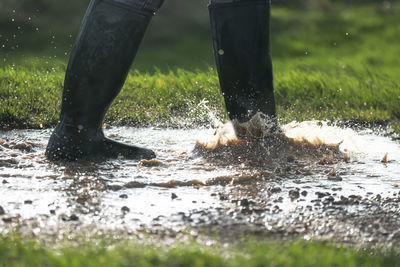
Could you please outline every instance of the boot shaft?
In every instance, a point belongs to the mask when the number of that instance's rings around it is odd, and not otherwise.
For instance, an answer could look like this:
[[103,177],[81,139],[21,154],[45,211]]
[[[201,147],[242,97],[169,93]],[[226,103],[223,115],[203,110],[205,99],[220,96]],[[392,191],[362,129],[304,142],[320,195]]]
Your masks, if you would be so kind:
[[267,115],[275,116],[275,108],[272,67],[270,48],[270,24],[270,6],[269,1],[263,0],[250,0],[230,2],[227,3],[218,1],[211,1],[209,8],[215,58],[222,92],[224,96],[227,110],[231,119],[246,120],[257,112],[261,112]]
[[104,116],[108,108],[121,89],[153,13],[150,9],[137,10],[133,5],[128,5],[120,0],[92,0],[86,13],[78,36],[72,51],[65,78],[62,102],[61,120],[68,124],[99,128],[102,124]]

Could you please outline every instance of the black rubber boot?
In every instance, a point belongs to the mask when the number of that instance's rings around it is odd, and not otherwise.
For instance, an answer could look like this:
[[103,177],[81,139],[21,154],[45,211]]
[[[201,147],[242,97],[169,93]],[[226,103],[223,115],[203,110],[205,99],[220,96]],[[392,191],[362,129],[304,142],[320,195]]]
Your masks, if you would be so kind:
[[153,13],[149,11],[140,11],[126,1],[116,0],[92,0],[84,18],[82,26],[71,55],[66,74],[62,99],[62,108],[59,122],[50,138],[45,155],[50,160],[101,160],[122,157],[130,159],[150,159],[155,157],[154,151],[146,149],[119,143],[106,138],[103,133],[103,119],[108,108],[123,86],[131,64]]
[[224,96],[226,106],[230,119],[243,122],[248,120],[259,111],[269,117],[274,118],[276,114],[274,96],[272,66],[270,51],[269,23],[270,19],[270,5],[269,0],[230,0],[232,2],[212,0],[209,6],[210,17],[214,49],[214,51],[221,89]]

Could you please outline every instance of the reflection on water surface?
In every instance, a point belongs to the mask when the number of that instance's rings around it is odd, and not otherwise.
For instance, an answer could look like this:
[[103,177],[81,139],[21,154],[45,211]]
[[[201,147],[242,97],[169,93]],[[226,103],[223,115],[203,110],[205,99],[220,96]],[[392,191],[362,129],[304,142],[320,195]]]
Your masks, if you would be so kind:
[[[385,208],[381,203],[387,198],[391,204],[398,198],[400,178],[400,143],[366,129],[358,132],[351,129],[334,127],[318,122],[304,122],[285,125],[282,129],[288,137],[333,145],[338,143],[340,152],[330,160],[328,152],[319,152],[318,157],[303,154],[305,150],[288,152],[268,149],[268,142],[261,147],[253,142],[242,155],[233,150],[194,151],[196,141],[214,137],[215,130],[204,129],[115,128],[107,130],[107,135],[121,141],[151,148],[157,153],[157,162],[137,162],[122,159],[95,163],[51,163],[42,156],[51,130],[20,130],[0,132],[0,205],[6,213],[0,216],[0,231],[6,232],[17,225],[20,229],[38,234],[57,235],[66,231],[92,228],[133,232],[145,228],[176,229],[222,227],[245,233],[254,229],[276,234],[282,231],[307,237],[319,236],[328,238],[342,235],[342,239],[351,240],[359,238],[378,238],[382,234],[363,230],[354,234],[342,229],[355,225],[343,220],[343,216],[361,214],[370,216],[371,207],[382,209],[381,216],[388,214],[400,215],[399,209],[395,205]],[[325,220],[325,230],[316,231],[321,224]],[[380,162],[387,152],[387,163]],[[285,155],[278,160],[274,160],[274,155]],[[257,158],[248,159],[257,152]],[[239,230],[233,225],[241,225]]]

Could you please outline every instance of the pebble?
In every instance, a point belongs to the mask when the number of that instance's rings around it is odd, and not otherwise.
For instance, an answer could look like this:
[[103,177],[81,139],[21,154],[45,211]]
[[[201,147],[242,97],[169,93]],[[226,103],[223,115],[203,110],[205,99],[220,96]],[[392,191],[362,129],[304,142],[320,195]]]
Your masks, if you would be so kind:
[[107,185],[107,189],[113,191],[117,191],[122,189],[123,187],[120,185]]
[[250,201],[249,203],[248,199],[243,199],[239,201],[240,206],[247,207],[250,205]]
[[300,194],[298,190],[290,190],[289,192],[289,196],[292,201],[299,198],[300,196]]
[[171,199],[173,200],[179,197],[174,193],[171,194]]
[[127,213],[131,210],[126,206],[123,206],[121,209],[122,212]]
[[330,195],[330,193],[326,192],[317,192],[314,194],[318,196],[318,198],[322,198]]
[[323,204],[329,204],[333,202],[334,202],[334,198],[331,196],[329,196],[325,198],[324,197]]
[[342,177],[338,176],[328,176],[328,180],[331,181],[341,181],[344,179]]
[[10,159],[0,159],[0,167],[10,167],[10,166],[18,164],[18,161],[17,160],[13,158],[8,158]]
[[6,218],[2,218],[3,222],[7,223],[11,223],[12,222],[12,218],[10,217]]
[[26,151],[28,152],[32,150],[32,145],[25,143],[18,143],[14,145],[9,148],[20,150],[22,151]]
[[69,216],[65,215],[67,214],[63,214],[59,216],[61,217],[60,218],[64,221],[78,221],[79,219],[79,217],[77,215],[73,214]]
[[272,193],[278,193],[282,191],[282,189],[281,188],[277,186],[278,187],[273,187],[269,189],[269,192]]
[[78,221],[79,219],[79,217],[77,215],[73,214],[69,217],[70,222],[71,221]]
[[126,199],[128,198],[128,195],[126,194],[121,194],[119,197],[119,198]]
[[146,184],[139,182],[135,181],[131,181],[126,184],[125,185],[126,188],[143,188],[147,186]]
[[31,200],[26,200],[25,199],[24,204],[31,204],[34,202]]
[[219,200],[223,201],[228,200],[228,197],[227,196],[220,193],[219,196]]

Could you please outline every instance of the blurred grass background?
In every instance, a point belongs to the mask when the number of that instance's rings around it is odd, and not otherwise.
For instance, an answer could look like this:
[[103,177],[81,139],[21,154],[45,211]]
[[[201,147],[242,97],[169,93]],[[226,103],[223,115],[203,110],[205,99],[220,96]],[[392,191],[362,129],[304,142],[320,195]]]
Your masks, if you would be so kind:
[[[305,0],[301,1],[275,0],[272,4],[272,45],[272,51],[275,68],[279,71],[303,64],[308,65],[318,62],[318,67],[325,68],[340,64],[344,66],[350,64],[361,68],[368,67],[391,74],[393,69],[400,70],[395,55],[399,53],[398,43],[400,27],[398,21],[400,3],[394,1],[361,0]],[[5,65],[30,64],[33,58],[53,64],[65,64],[66,62],[89,0],[69,0],[67,6],[64,2],[48,0],[0,0],[0,64]],[[179,68],[204,70],[214,65],[209,27],[207,0],[167,0],[151,23],[133,67],[140,71],[153,71],[157,68],[163,71]]]
[[[54,65],[57,61],[66,62],[89,0],[71,0],[67,6],[64,2],[40,0],[19,1],[9,0],[2,0],[0,25],[4,32],[0,42],[7,47],[2,47],[3,60],[2,64],[30,64],[33,58],[40,60],[45,60]],[[143,71],[154,71],[155,67],[165,71],[171,69],[182,68],[191,69],[200,68],[205,69],[213,62],[208,21],[207,0],[167,0],[162,8],[154,18],[147,32],[143,43],[134,64],[134,68]]]

